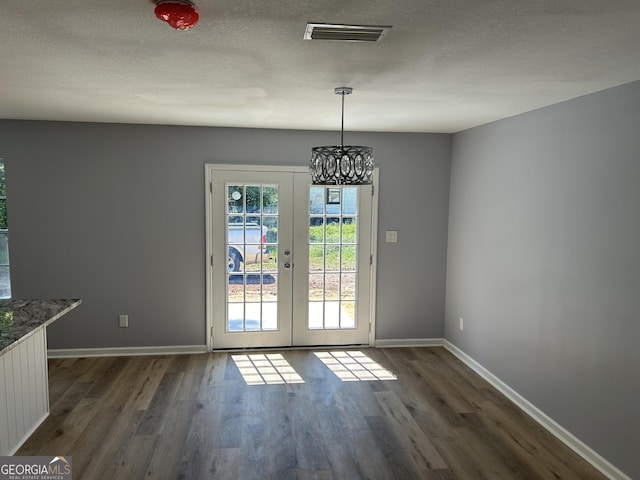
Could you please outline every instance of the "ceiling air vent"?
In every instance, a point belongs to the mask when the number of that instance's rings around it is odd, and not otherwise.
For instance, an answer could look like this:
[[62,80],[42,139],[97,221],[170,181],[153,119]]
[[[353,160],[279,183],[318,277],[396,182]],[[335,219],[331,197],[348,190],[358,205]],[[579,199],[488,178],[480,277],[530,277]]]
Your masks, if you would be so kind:
[[304,36],[304,40],[330,40],[360,42],[375,42],[381,39],[392,26],[345,25],[317,23],[307,23]]

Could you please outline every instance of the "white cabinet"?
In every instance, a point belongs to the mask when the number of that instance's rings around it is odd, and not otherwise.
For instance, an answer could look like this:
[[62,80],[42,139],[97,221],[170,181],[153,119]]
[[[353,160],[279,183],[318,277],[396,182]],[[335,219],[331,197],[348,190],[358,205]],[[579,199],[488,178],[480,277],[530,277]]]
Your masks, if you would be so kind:
[[15,343],[0,356],[0,455],[13,455],[17,449],[33,432],[48,415],[49,410],[46,335],[45,327],[41,326],[19,341]]

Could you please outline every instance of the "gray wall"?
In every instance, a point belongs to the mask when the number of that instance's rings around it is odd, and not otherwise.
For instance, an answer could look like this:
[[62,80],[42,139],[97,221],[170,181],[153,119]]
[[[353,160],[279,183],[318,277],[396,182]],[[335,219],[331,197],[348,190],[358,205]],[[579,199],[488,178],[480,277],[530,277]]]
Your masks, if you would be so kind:
[[[640,404],[640,211],[640,81],[459,133],[454,136],[452,158],[445,336],[451,341],[632,478],[640,478],[640,416],[637,409]],[[458,329],[459,318],[464,318],[464,332]]]
[[[205,344],[205,266],[204,163],[307,165],[312,145],[333,144],[339,139],[337,132],[319,132],[75,123],[0,121],[0,156],[6,163],[9,217],[11,274],[14,298],[82,297],[84,304],[49,328],[49,348],[82,348]],[[451,135],[348,133],[345,137],[349,143],[372,145],[380,171],[378,277],[378,338],[443,337],[450,149]],[[398,244],[384,244],[384,232],[389,229],[399,230]],[[130,315],[130,328],[118,329],[117,317],[121,312]]]

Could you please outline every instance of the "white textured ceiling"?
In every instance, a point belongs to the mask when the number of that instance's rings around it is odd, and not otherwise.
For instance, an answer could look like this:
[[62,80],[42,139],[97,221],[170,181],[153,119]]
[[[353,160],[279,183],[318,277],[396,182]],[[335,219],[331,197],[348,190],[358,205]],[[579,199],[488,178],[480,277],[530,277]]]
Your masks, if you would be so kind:
[[[201,21],[191,30],[179,33],[155,18],[150,0],[2,0],[0,7],[0,118],[273,128],[337,130],[340,124],[340,98],[332,93],[335,86],[353,86],[354,92],[345,102],[345,129],[373,131],[454,132],[627,82],[640,79],[640,1],[636,0],[357,0],[195,0]],[[346,43],[302,40],[307,22],[393,25],[380,43]]]

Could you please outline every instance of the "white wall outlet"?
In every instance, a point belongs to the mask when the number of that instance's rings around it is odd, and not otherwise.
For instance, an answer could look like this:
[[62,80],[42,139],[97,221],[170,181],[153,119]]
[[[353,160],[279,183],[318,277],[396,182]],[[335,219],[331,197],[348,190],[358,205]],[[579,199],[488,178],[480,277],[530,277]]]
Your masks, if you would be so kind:
[[128,328],[128,315],[119,315],[119,327],[124,328]]
[[464,323],[463,318],[459,318],[459,329],[462,331],[464,328]]
[[389,243],[397,243],[398,233],[397,231],[386,231],[386,242]]

